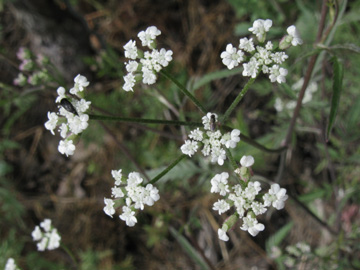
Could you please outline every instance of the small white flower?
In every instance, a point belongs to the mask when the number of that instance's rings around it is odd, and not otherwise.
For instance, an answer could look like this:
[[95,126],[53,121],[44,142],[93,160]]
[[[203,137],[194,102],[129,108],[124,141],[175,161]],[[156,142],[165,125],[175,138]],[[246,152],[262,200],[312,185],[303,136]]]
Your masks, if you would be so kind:
[[[45,249],[52,250],[58,248],[60,245],[61,238],[57,231],[57,229],[52,227],[50,219],[45,219],[44,221],[40,223],[40,226],[36,226],[33,232],[32,233],[32,237],[34,241],[40,241],[37,243],[37,247],[39,251],[44,251]],[[44,231],[41,231],[40,227],[41,227]]]
[[32,231],[32,235],[33,241],[37,241],[41,239],[42,237],[42,233],[39,226],[36,226],[33,232]]
[[145,196],[144,201],[148,206],[152,206],[154,203],[160,199],[160,197],[158,193],[158,189],[151,184],[147,184],[147,186],[145,188]]
[[300,39],[300,35],[299,33],[294,25],[292,25],[287,28],[287,31],[291,38],[291,44],[294,46],[301,45],[303,42],[301,38]]
[[190,132],[189,138],[190,138],[196,141],[202,141],[203,139],[203,132],[199,130],[199,128],[196,129]]
[[172,58],[173,52],[170,50],[166,50],[163,48],[161,48],[159,54],[159,58],[157,60],[161,66],[162,65],[164,67],[168,66],[169,62],[173,61],[172,60]]
[[130,172],[128,176],[127,185],[131,187],[134,187],[142,183],[143,181],[143,180],[138,172]]
[[137,222],[137,220],[135,216],[135,212],[131,210],[132,209],[126,206],[123,206],[122,211],[123,209],[123,214],[120,215],[119,218],[124,221],[125,221],[127,226],[131,227],[134,226]]
[[90,108],[91,102],[92,101],[87,101],[84,99],[79,100],[81,101],[76,101],[74,105],[76,110],[79,114],[81,114],[85,112]]
[[225,158],[226,160],[226,154],[225,150],[219,147],[217,148],[212,148],[211,157],[211,162],[217,162],[221,167],[224,163]]
[[48,238],[47,237],[43,237],[39,243],[37,243],[37,249],[40,251],[45,251],[48,241]]
[[146,46],[150,48],[150,49],[154,48],[152,46],[153,41],[157,38],[155,37],[159,36],[161,33],[161,31],[154,26],[150,26],[144,31],[139,32],[138,35],[138,36],[142,43],[142,46]]
[[180,149],[181,149],[182,153],[183,153],[187,155],[190,157],[196,152],[197,152],[198,148],[198,142],[189,140],[185,140],[185,144],[182,145]]
[[67,132],[68,134],[69,129],[68,125],[64,123],[63,122],[59,128],[60,136],[65,139],[67,136]]
[[273,65],[270,69],[270,74],[269,78],[271,82],[276,82],[281,83],[286,82],[285,76],[289,73],[288,72],[286,69],[278,67],[280,66],[278,65]]
[[54,130],[56,128],[58,120],[58,117],[56,113],[52,112],[48,112],[48,114],[47,115],[49,120],[45,123],[45,128],[50,131],[53,135],[55,135]]
[[275,108],[277,112],[279,112],[283,111],[284,107],[284,105],[282,101],[278,96],[275,100],[274,108]]
[[142,82],[145,84],[146,84],[150,85],[155,83],[157,78],[154,72],[146,67],[144,65],[142,68],[143,78]]
[[267,65],[271,63],[273,61],[270,58],[270,54],[271,52],[265,48],[260,46],[257,46],[256,49],[257,49],[257,53],[255,53],[255,56],[259,65]]
[[255,34],[259,42],[261,42],[261,43],[265,41],[265,36],[267,31],[268,32],[272,25],[272,21],[269,19],[264,20],[260,19],[256,20],[255,20],[253,24],[253,27],[249,28],[248,30],[254,34]]
[[138,62],[134,61],[129,61],[129,62],[125,64],[127,72],[131,73],[136,71],[138,67],[139,63],[138,65]]
[[122,183],[122,169],[117,170],[119,171],[113,170],[111,172],[112,177],[115,179],[115,185],[118,186]]
[[251,156],[243,156],[240,161],[241,166],[246,167],[251,167],[254,163],[254,158]]
[[228,179],[229,175],[227,172],[223,172],[223,173],[215,175],[211,180],[211,185],[212,185],[211,189],[211,193],[218,193],[222,196],[225,196],[229,191]]
[[220,56],[222,59],[223,64],[227,66],[230,70],[237,66],[244,59],[244,54],[241,50],[237,50],[232,44],[228,44],[226,48],[226,51],[222,52]]
[[135,77],[133,73],[128,73],[127,75],[123,76],[124,82],[125,82],[123,86],[123,89],[128,92],[129,91],[133,91],[133,87],[135,86],[135,81],[136,83]]
[[104,202],[106,206],[103,209],[103,210],[105,213],[106,214],[112,218],[112,217],[115,212],[114,205],[115,203],[112,199],[104,198]]
[[51,220],[49,219],[45,219],[44,221],[40,223],[40,227],[44,229],[46,231],[44,232],[49,232],[51,229]]
[[60,140],[58,148],[58,150],[61,154],[65,154],[66,156],[73,155],[76,148],[72,140]]
[[264,194],[263,198],[264,200],[264,204],[265,206],[269,206],[271,205],[278,210],[284,208],[284,204],[288,197],[288,195],[286,195],[286,189],[282,188],[277,184],[273,184],[270,189],[268,193]]
[[230,208],[230,206],[225,200],[221,199],[214,203],[213,208],[213,210],[218,211],[219,215],[220,215],[225,212],[229,210]]
[[235,129],[230,133],[228,133],[224,134],[220,142],[228,148],[235,148],[237,144],[240,140],[240,130],[236,129]]
[[272,53],[270,56],[273,61],[277,64],[282,64],[288,57],[285,52],[275,52],[277,53]]
[[14,259],[13,258],[9,258],[6,263],[4,270],[19,270],[19,269],[16,264]]
[[121,198],[125,196],[121,188],[119,187],[115,187],[117,186],[113,187],[112,188],[112,197],[117,198]]
[[86,77],[79,74],[74,78],[75,85],[74,85],[79,91],[83,91],[85,87],[87,87],[89,84],[89,82],[88,82]]
[[243,195],[248,201],[252,201],[254,200],[256,195],[258,195],[258,194],[261,189],[261,187],[260,182],[256,181],[254,182],[249,182],[248,186],[245,189]]
[[218,235],[220,240],[227,241],[229,240],[229,238],[226,233],[227,232],[219,228],[218,231]]
[[245,38],[240,39],[239,43],[239,48],[247,52],[251,52],[255,50],[254,44],[253,42],[253,38],[249,39],[245,37]]
[[125,57],[131,59],[135,60],[137,58],[138,54],[136,45],[136,41],[130,40],[129,39],[128,43],[123,46],[124,50]]
[[61,103],[59,102],[64,98],[66,98],[65,91],[66,91],[65,88],[60,86],[60,88],[59,86],[57,90],[58,96],[59,97],[57,97],[55,102],[57,103]]
[[266,207],[262,204],[256,201],[253,201],[251,204],[252,211],[253,211],[255,215],[259,215],[265,213],[267,211]]
[[252,57],[248,63],[244,63],[243,66],[244,69],[242,73],[243,76],[248,76],[254,78],[256,77],[259,67],[259,63],[255,57]]
[[57,231],[57,229],[53,229],[50,234],[47,249],[49,250],[53,250],[59,247],[60,245],[61,238]]
[[264,230],[265,226],[257,221],[256,219],[251,217],[252,216],[248,214],[247,216],[243,218],[243,225],[239,228],[245,231],[248,231],[252,236],[256,236],[259,232]]

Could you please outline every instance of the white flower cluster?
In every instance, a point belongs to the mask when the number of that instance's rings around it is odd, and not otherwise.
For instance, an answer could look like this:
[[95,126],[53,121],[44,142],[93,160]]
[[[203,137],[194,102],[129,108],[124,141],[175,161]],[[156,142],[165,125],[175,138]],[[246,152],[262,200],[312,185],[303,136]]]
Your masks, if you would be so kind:
[[115,181],[114,187],[112,189],[112,194],[111,196],[115,199],[104,198],[105,207],[103,209],[105,213],[111,217],[115,214],[115,210],[114,206],[118,199],[120,199],[125,202],[126,205],[122,207],[123,213],[118,217],[122,220],[126,222],[126,225],[132,227],[138,222],[135,216],[135,209],[143,210],[145,205],[152,206],[160,197],[158,193],[158,189],[151,184],[147,184],[144,188],[143,184],[142,186],[143,180],[138,172],[130,172],[126,181],[126,185],[122,184],[122,171],[121,169],[117,171],[112,169],[111,173]]
[[[40,251],[44,251],[45,249],[52,250],[57,248],[60,246],[60,242],[61,238],[57,231],[58,230],[51,225],[51,220],[49,219],[45,219],[44,221],[40,223],[40,227],[38,226],[37,225],[32,233],[32,237],[34,241],[38,241],[37,246],[38,250]],[[43,230],[39,229],[41,227]]]
[[[296,102],[297,101],[293,100],[287,102],[282,100],[278,96],[275,100],[274,108],[275,106],[276,111],[280,112],[284,110],[285,109],[290,111],[294,109],[296,106]],[[311,101],[314,93],[317,91],[318,87],[316,82],[311,82],[306,89],[305,92],[302,102],[302,104],[305,104]],[[298,93],[302,87],[302,86],[304,82],[304,78],[303,77],[291,86],[291,87],[293,91]]]
[[6,263],[4,270],[19,270],[19,269],[16,264],[14,259],[13,258],[9,258]]
[[70,94],[77,96],[78,99],[73,98],[66,94],[66,91],[64,87],[59,87],[57,90],[58,96],[56,99],[56,103],[60,103],[59,110],[57,113],[53,112],[48,112],[48,120],[45,124],[45,128],[51,131],[52,134],[55,135],[54,130],[58,125],[60,136],[65,140],[60,140],[58,150],[61,154],[65,154],[66,156],[73,155],[76,148],[73,141],[78,138],[78,135],[84,131],[88,126],[89,116],[85,112],[89,109],[91,102],[87,101],[83,98],[84,94],[83,93],[84,89],[89,85],[87,78],[79,74],[74,79],[74,87],[69,90]]
[[226,158],[226,153],[223,147],[224,146],[227,148],[235,148],[237,143],[240,141],[240,130],[235,129],[230,132],[223,135],[221,133],[218,129],[215,132],[215,127],[217,120],[218,116],[214,113],[209,113],[201,119],[204,126],[204,132],[198,128],[190,132],[189,138],[192,140],[185,140],[185,144],[181,145],[181,151],[185,154],[191,157],[197,151],[199,147],[199,143],[203,144],[202,152],[204,156],[211,156],[211,162],[216,162],[220,165],[223,165]]
[[[228,44],[225,51],[221,53],[222,62],[230,69],[232,69],[242,63],[243,67],[242,75],[255,78],[260,71],[268,75],[271,82],[275,82],[282,83],[286,81],[285,77],[289,71],[279,66],[289,57],[284,52],[280,52],[274,49],[274,47],[271,41],[268,41],[265,45],[266,31],[267,33],[272,25],[272,21],[268,19],[266,20],[259,19],[253,22],[253,27],[249,28],[249,31],[256,35],[257,39],[262,45],[255,46],[252,38],[244,38],[240,39],[238,49],[231,44]],[[302,42],[294,25],[288,28],[289,38],[288,37],[285,42],[289,42],[295,46],[302,43]],[[242,62],[249,58],[245,56],[245,52],[250,54],[249,60],[246,64]]]
[[[125,82],[123,88],[126,91],[132,91],[138,78],[140,79],[142,76],[142,83],[150,85],[155,83],[157,79],[156,73],[158,73],[162,68],[167,66],[172,59],[173,52],[170,50],[166,50],[163,48],[159,50],[155,49],[156,45],[156,37],[160,35],[161,31],[154,26],[150,26],[144,31],[138,32],[138,37],[141,41],[143,46],[147,47],[152,51],[147,51],[143,52],[139,51],[136,45],[136,41],[130,40],[124,47],[125,52],[124,53],[126,58],[130,59],[126,64],[126,69],[128,73],[123,77]],[[136,59],[140,59],[137,63]]]
[[[236,217],[242,219],[243,223],[240,229],[247,231],[253,236],[256,236],[259,232],[264,230],[265,226],[257,221],[256,216],[263,214],[267,211],[267,207],[272,206],[279,210],[284,207],[284,203],[287,199],[286,190],[277,184],[273,184],[268,192],[261,196],[258,196],[261,190],[260,182],[257,181],[253,182],[245,181],[241,184],[237,184],[231,187],[228,181],[229,175],[226,171],[216,175],[211,179],[211,193],[218,193],[223,197],[213,204],[213,210],[218,211],[219,215],[228,211],[233,205],[236,211]],[[242,168],[246,168],[239,175],[246,175],[251,166],[253,165],[254,161],[253,157],[249,156],[244,156],[241,160]],[[235,224],[229,224],[229,222],[225,222],[221,229],[218,230],[219,238],[224,241],[228,241],[227,230]],[[230,220],[234,223],[234,220]]]

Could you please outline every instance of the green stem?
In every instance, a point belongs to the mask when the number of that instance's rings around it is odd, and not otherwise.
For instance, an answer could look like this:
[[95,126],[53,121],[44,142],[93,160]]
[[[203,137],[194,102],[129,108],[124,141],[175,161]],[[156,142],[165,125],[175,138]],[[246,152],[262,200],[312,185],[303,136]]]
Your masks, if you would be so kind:
[[233,157],[231,152],[230,149],[226,148],[225,148],[227,156],[230,162],[233,167],[233,168],[235,171],[238,167],[238,165],[237,165],[235,160],[234,157]]
[[183,154],[180,156],[165,169],[150,181],[149,183],[152,184],[156,183],[158,180],[166,174],[173,168],[183,159],[187,156],[184,154]]
[[73,261],[76,266],[78,266],[78,262],[76,261],[75,257],[71,251],[63,244],[60,245],[62,248],[69,256]]
[[136,123],[157,124],[175,125],[188,126],[202,126],[202,123],[196,122],[179,121],[173,120],[166,120],[152,119],[132,118],[121,117],[113,116],[97,115],[89,114],[89,118],[92,120],[103,120],[114,121],[125,122]]
[[244,87],[240,92],[236,98],[227,110],[224,115],[222,119],[221,118],[221,123],[225,123],[225,122],[237,105],[241,100],[248,90],[249,88],[253,83],[257,77],[259,73],[258,73],[256,77],[249,80]]
[[161,70],[160,73],[167,78],[176,84],[176,86],[192,101],[205,115],[207,112],[207,111],[202,105],[195,97],[195,96],[190,93],[182,84],[171,75],[164,70]]

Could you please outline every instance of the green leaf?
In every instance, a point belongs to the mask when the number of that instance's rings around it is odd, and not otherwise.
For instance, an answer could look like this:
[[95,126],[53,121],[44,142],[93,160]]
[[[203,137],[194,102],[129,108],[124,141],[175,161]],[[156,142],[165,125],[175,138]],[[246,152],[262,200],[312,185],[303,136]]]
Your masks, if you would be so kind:
[[195,82],[192,88],[192,90],[195,90],[212,81],[218,79],[224,78],[235,75],[236,74],[240,74],[242,68],[235,68],[231,70],[225,69],[207,74]]
[[335,120],[340,99],[341,95],[343,75],[343,68],[342,64],[338,61],[337,57],[334,56],[332,59],[333,63],[333,93],[331,102],[331,106],[329,119],[326,137],[326,141],[328,141],[330,133],[331,130]]
[[289,222],[289,223],[285,225],[276,232],[276,233],[269,237],[267,241],[266,242],[266,250],[268,254],[271,254],[271,248],[275,246],[279,246],[281,243],[289,233],[294,224],[294,222]]
[[192,247],[192,246],[185,237],[182,236],[177,230],[172,227],[169,227],[169,230],[171,234],[177,241],[188,255],[191,259],[193,259],[196,264],[200,266],[200,269],[210,269],[207,264],[201,256],[197,251],[197,250]]

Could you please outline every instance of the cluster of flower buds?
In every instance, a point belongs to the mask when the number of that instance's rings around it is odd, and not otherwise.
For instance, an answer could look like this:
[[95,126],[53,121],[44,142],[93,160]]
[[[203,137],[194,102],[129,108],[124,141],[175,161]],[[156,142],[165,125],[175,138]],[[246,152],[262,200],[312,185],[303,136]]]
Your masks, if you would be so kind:
[[[231,44],[227,44],[226,51],[222,52],[220,56],[224,65],[231,69],[237,66],[241,63],[243,63],[243,70],[242,75],[254,78],[257,76],[260,71],[268,75],[271,82],[275,82],[282,83],[286,81],[285,77],[289,71],[279,66],[289,57],[283,52],[275,49],[273,43],[269,40],[265,45],[266,34],[272,26],[272,21],[268,19],[266,20],[258,19],[252,24],[254,25],[248,30],[257,36],[256,37],[260,45],[255,47],[252,37],[249,39],[245,37],[240,39],[238,49]],[[283,38],[279,45],[279,49],[285,49],[291,45],[295,46],[303,43],[294,25],[287,28],[288,35]],[[246,57],[245,52],[250,55]]]
[[142,46],[147,47],[152,51],[146,51],[144,52],[139,50],[136,45],[136,41],[130,40],[124,47],[125,53],[125,57],[130,60],[125,64],[128,74],[123,77],[125,82],[123,88],[126,91],[133,91],[133,86],[134,88],[136,82],[142,79],[142,83],[150,85],[155,83],[157,79],[156,75],[162,68],[167,66],[172,59],[173,52],[171,50],[167,50],[163,48],[159,50],[156,49],[156,37],[160,35],[161,31],[154,26],[150,26],[144,31],[138,32],[138,38],[141,40]]
[[138,209],[143,210],[145,205],[151,206],[161,198],[158,193],[158,189],[151,184],[144,185],[143,180],[138,172],[130,172],[126,181],[126,185],[123,184],[122,175],[122,171],[121,169],[117,171],[113,169],[111,173],[115,181],[114,186],[112,189],[112,194],[111,196],[115,199],[104,198],[105,207],[103,209],[105,213],[111,217],[115,214],[115,204],[123,205],[122,210],[122,214],[118,216],[122,220],[126,222],[126,225],[131,227],[135,225],[137,221],[134,210]]
[[[47,249],[52,250],[58,248],[60,245],[61,238],[57,231],[57,229],[52,226],[51,221],[50,219],[45,219],[44,221],[40,223],[40,227],[38,226],[37,225],[32,233],[32,236],[33,240],[38,242],[37,247],[39,251],[43,251]],[[41,227],[43,230],[39,229]]]
[[74,143],[78,140],[79,136],[88,126],[89,117],[86,113],[90,106],[91,102],[85,100],[83,91],[89,84],[86,77],[79,74],[74,79],[74,87],[69,90],[71,95],[67,94],[64,87],[59,87],[57,90],[58,96],[55,102],[60,104],[58,113],[48,112],[48,120],[45,124],[45,128],[51,131],[54,136],[55,135],[54,130],[58,125],[60,136],[65,140],[60,140],[58,148],[59,152],[66,155],[66,156],[73,155],[76,148]]
[[223,146],[227,148],[235,148],[237,143],[240,141],[240,130],[235,129],[230,132],[223,135],[221,134],[220,130],[216,130],[216,125],[218,116],[214,113],[208,113],[202,118],[202,122],[204,126],[204,132],[198,128],[190,132],[189,140],[185,140],[185,144],[181,145],[181,151],[185,154],[191,157],[197,151],[199,147],[199,143],[203,144],[202,152],[204,156],[211,156],[211,162],[216,162],[220,165],[223,165],[226,158],[226,152]]
[[19,66],[20,73],[18,75],[13,81],[14,85],[23,86],[27,84],[34,85],[40,85],[45,83],[51,81],[51,77],[48,72],[46,66],[50,63],[48,58],[40,54],[35,57],[31,51],[27,48],[21,47],[17,53],[17,57],[21,62]]
[[234,172],[239,175],[242,180],[239,184],[232,186],[228,183],[229,174],[225,172],[215,175],[211,180],[211,193],[219,193],[223,198],[214,203],[213,210],[218,211],[219,215],[228,211],[233,206],[235,209],[235,213],[230,216],[224,223],[221,229],[218,230],[219,238],[224,241],[229,241],[226,232],[234,226],[238,219],[242,219],[243,223],[240,229],[247,231],[253,236],[256,236],[259,232],[264,230],[265,226],[257,221],[256,216],[263,214],[267,211],[267,207],[272,206],[279,210],[284,207],[284,203],[287,199],[286,190],[277,184],[272,185],[267,193],[260,195],[261,187],[260,182],[257,181],[253,182],[249,181],[251,177],[251,167],[254,163],[254,158],[251,156],[243,156],[240,161],[241,167]]

